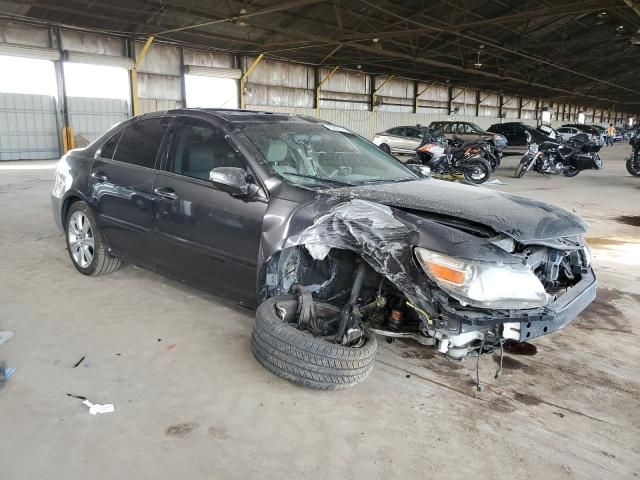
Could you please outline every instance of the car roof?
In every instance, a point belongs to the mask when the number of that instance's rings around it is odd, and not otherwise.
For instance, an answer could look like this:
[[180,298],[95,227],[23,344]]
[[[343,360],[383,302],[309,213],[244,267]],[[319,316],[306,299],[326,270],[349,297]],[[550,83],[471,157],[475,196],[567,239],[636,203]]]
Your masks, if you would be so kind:
[[239,126],[246,123],[265,122],[271,122],[275,123],[282,122],[307,123],[332,123],[323,120],[308,116],[276,112],[248,110],[225,109],[213,108],[181,108],[144,114],[134,118],[139,119],[163,115],[174,115],[216,119],[220,123],[224,123],[228,127]]

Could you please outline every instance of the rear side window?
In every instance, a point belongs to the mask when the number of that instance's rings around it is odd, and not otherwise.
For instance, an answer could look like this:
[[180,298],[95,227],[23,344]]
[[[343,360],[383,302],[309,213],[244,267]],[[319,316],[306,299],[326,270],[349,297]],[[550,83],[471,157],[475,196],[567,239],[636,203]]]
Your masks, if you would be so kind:
[[171,120],[170,118],[163,117],[140,120],[126,127],[119,142],[115,153],[114,160],[123,162],[148,168],[154,168],[157,155],[163,139],[164,135]]
[[105,143],[103,145],[100,149],[99,157],[107,159],[112,159],[117,145],[120,138],[121,132],[119,132],[113,136]]

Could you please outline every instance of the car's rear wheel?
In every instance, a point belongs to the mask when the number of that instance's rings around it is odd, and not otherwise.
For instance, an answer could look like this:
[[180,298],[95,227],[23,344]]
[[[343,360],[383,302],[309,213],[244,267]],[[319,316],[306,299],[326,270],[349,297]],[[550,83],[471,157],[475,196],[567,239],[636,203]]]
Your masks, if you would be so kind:
[[386,144],[381,144],[379,148],[385,152],[385,153],[390,154],[391,154],[391,150],[389,146]]
[[87,203],[83,201],[77,201],[69,207],[65,223],[67,250],[74,266],[79,272],[89,276],[95,276],[113,272],[120,266],[121,260],[109,254],[102,234],[98,227],[92,212]]
[[[354,385],[364,380],[373,369],[377,344],[375,336],[367,331],[358,346],[344,346],[336,343],[329,339],[312,335],[309,331],[298,329],[295,320],[298,302],[295,296],[282,296],[269,298],[258,307],[251,340],[251,350],[257,361],[270,372],[293,383],[316,389],[327,390],[343,389]],[[315,310],[317,315],[327,317],[340,316],[340,309],[328,303],[315,300]]]

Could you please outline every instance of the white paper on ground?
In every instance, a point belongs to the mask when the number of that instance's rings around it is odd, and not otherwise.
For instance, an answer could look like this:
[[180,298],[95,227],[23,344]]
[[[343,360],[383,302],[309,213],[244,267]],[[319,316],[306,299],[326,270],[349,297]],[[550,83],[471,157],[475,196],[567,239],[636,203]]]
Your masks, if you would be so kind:
[[89,413],[92,415],[107,413],[111,413],[115,411],[115,408],[113,404],[94,404],[88,400],[86,400],[81,403],[89,407]]

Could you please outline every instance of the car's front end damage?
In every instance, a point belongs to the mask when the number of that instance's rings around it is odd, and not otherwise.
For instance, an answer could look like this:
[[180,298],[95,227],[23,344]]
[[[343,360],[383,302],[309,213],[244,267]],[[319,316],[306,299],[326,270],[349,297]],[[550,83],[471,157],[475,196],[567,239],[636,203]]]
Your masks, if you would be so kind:
[[[274,205],[274,225],[266,224],[263,241],[264,265],[260,280],[262,299],[295,293],[302,303],[311,299],[332,303],[341,308],[340,320],[315,328],[323,338],[331,338],[338,344],[356,346],[367,330],[383,336],[412,338],[455,359],[492,351],[508,339],[523,342],[560,329],[573,319],[595,299],[596,283],[588,248],[584,242],[585,224],[576,216],[561,209],[526,199],[473,189],[444,186],[435,179],[404,184],[329,191],[296,209],[290,216],[276,214],[278,202]],[[458,198],[446,200],[439,195],[442,188]]]

